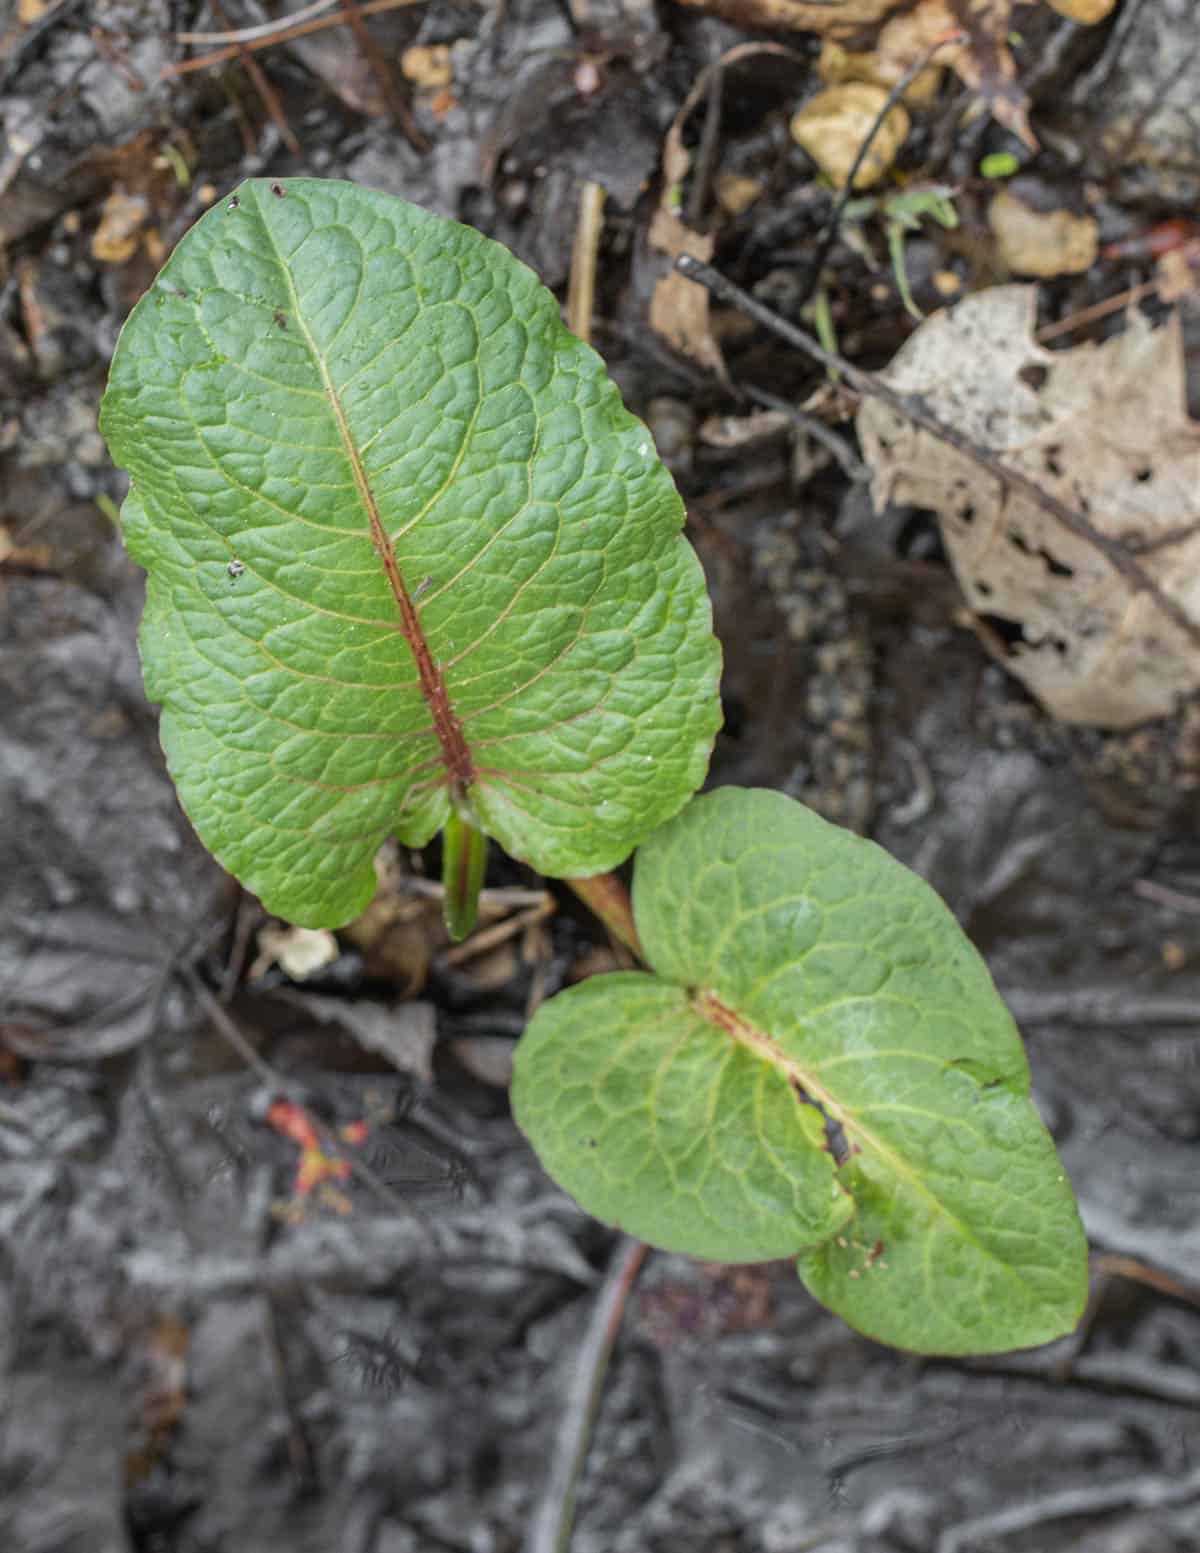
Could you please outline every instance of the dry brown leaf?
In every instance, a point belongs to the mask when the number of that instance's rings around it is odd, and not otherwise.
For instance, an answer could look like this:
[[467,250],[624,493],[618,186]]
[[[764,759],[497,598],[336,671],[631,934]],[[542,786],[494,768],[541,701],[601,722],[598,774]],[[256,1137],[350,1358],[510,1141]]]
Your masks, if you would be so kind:
[[941,45],[935,56],[937,63],[953,70],[965,84],[979,93],[992,116],[1034,150],[1038,146],[1027,123],[1028,101],[1016,83],[1016,67],[1008,45],[1011,28],[1012,0],[920,0],[916,7],[891,18],[881,31],[877,47],[880,79],[886,84],[899,79],[901,75],[929,53],[940,40],[959,32],[966,34],[964,42]]
[[1065,210],[1037,212],[1007,189],[1002,189],[993,197],[988,210],[988,223],[995,238],[1000,256],[1006,267],[1015,274],[1045,278],[1086,272],[1095,260],[1099,247],[1097,222],[1092,216],[1076,216]]
[[[722,355],[710,329],[708,292],[682,276],[673,267],[655,283],[650,304],[649,319],[652,329],[676,349],[725,379],[726,369]],[[713,238],[693,231],[666,208],[660,206],[653,216],[648,235],[649,246],[673,260],[684,252],[706,263],[712,258]]]
[[[1153,582],[1192,619],[1200,623],[1200,427],[1186,416],[1181,328],[1178,313],[1157,330],[1133,313],[1122,336],[1053,354],[1033,342],[1037,289],[1010,285],[979,293],[927,320],[901,349],[885,375],[897,392],[918,394],[935,414],[1088,519],[1098,532],[1129,547]],[[857,418],[863,452],[873,470],[872,492],[877,508],[889,500],[935,510],[959,582],[977,615],[1021,628],[1021,637],[1011,649],[985,629],[984,642],[1054,715],[1067,722],[1121,729],[1168,713],[1200,687],[1200,651],[1145,590],[1136,591],[1093,544],[1063,527],[1045,510],[888,407],[867,400]]]
[[454,78],[454,61],[451,47],[447,44],[415,45],[402,52],[400,65],[402,74],[417,86],[432,89],[451,85]]
[[1051,7],[1060,14],[1078,23],[1087,25],[1094,24],[1106,18],[1114,8],[1116,0],[1047,0]]
[[846,0],[840,4],[830,4],[828,0],[806,3],[802,0],[677,0],[681,4],[715,13],[736,24],[747,27],[787,28],[818,33],[838,39],[850,37],[894,10],[903,0]]
[[99,262],[110,264],[123,264],[131,258],[140,246],[142,230],[149,216],[149,203],[143,195],[130,195],[118,190],[111,193],[103,203],[100,223],[91,240],[92,255]]
[[[823,42],[818,67],[819,78],[829,86],[849,81],[865,81],[890,88],[896,85],[913,60],[909,58],[906,63],[899,63],[899,55],[885,54],[882,42],[890,29],[886,28],[880,33],[880,46],[872,52],[854,52],[828,38]],[[934,62],[919,71],[904,89],[903,101],[912,107],[918,108],[930,105],[939,90],[945,73],[943,64]]]
[[[792,118],[790,128],[793,139],[805,150],[838,188],[844,187],[860,150],[887,101],[889,92],[883,87],[860,81],[852,81],[823,89],[805,103]],[[854,178],[855,189],[872,187],[889,170],[910,130],[910,118],[900,103],[889,109]]]

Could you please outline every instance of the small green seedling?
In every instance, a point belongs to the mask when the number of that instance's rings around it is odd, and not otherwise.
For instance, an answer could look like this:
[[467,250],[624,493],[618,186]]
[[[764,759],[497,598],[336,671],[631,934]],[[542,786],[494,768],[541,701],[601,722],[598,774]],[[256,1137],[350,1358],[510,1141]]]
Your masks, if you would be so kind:
[[905,243],[909,234],[919,230],[923,218],[928,217],[946,229],[958,227],[958,215],[953,203],[956,191],[949,186],[934,184],[895,191],[880,197],[871,196],[849,201],[842,217],[847,224],[858,223],[877,212],[883,219],[889,255],[898,290],[906,312],[921,322],[926,316],[916,305],[911,293],[905,255]]
[[1001,180],[1015,175],[1020,169],[1020,161],[1014,153],[1007,151],[1000,151],[986,154],[980,161],[979,172],[983,178],[991,180]]
[[189,231],[125,326],[113,364],[100,427],[133,482],[120,517],[130,552],[150,573],[140,643],[148,693],[163,705],[162,739],[181,799],[203,841],[274,913],[307,926],[342,926],[371,899],[375,849],[388,834],[417,847],[442,831],[450,929],[469,931],[489,837],[543,873],[597,883],[636,848],[632,913],[647,972],[599,976],[548,1001],[530,1024],[516,1057],[513,1110],[547,1169],[589,1211],[661,1247],[728,1262],[792,1256],[809,1289],[863,1333],[923,1353],[970,1353],[1043,1343],[1072,1329],[1086,1296],[1085,1244],[1070,1187],[1033,1106],[1021,1040],[983,965],[936,894],[881,850],[775,793],[724,789],[695,800],[719,722],[719,659],[701,568],[681,534],[683,507],[644,427],[625,411],[597,356],[563,329],[554,299],[512,255],[472,230],[343,182],[247,182]]

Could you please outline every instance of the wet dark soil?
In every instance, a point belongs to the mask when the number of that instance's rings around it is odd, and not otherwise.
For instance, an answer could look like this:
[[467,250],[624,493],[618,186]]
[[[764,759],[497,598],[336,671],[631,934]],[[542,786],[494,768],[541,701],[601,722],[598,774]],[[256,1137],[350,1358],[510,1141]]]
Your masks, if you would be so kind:
[[[435,859],[404,859],[388,922],[340,939],[332,960],[305,981],[259,959],[261,913],[202,851],[176,806],[141,685],[134,640],[143,586],[103,508],[124,494],[95,431],[95,412],[119,324],[177,237],[216,195],[251,172],[351,177],[481,226],[565,288],[584,180],[608,189],[593,334],[633,409],[649,419],[685,493],[726,653],[726,716],[711,779],[776,786],[878,839],[941,890],[985,956],[1027,1034],[1037,1097],[1077,1188],[1096,1261],[1087,1329],[1049,1350],[969,1363],[922,1361],[873,1346],[812,1303],[786,1266],[729,1270],[651,1254],[627,1306],[580,1491],[574,1553],[1005,1553],[1167,1553],[1200,1547],[1200,861],[1196,709],[1120,738],[1055,726],[970,634],[928,513],[871,513],[861,486],[800,430],[732,446],[703,432],[708,417],[748,414],[752,387],[799,403],[821,385],[813,369],[734,315],[716,316],[730,384],[647,330],[649,294],[666,265],[647,245],[664,135],[701,69],[736,43],[774,37],[795,54],[746,60],[730,76],[707,193],[684,199],[727,270],[783,311],[801,305],[805,266],[833,201],[785,130],[796,101],[814,87],[812,34],[754,32],[671,3],[432,0],[370,16],[371,50],[344,24],[253,54],[184,75],[161,73],[218,45],[181,45],[175,34],[264,24],[278,7],[52,0],[0,9],[0,236],[0,1187],[0,1548],[17,1553],[501,1552],[527,1545],[577,1355],[615,1239],[549,1185],[508,1117],[503,1065],[532,1000],[611,958],[602,934],[567,900],[479,960],[450,959],[418,886]],[[969,286],[997,277],[973,173],[985,153],[1014,150],[1051,200],[1089,199],[1108,242],[1195,212],[1200,138],[1184,106],[1200,85],[1185,3],[1121,0],[1106,25],[1083,30],[1041,7],[1021,12],[1037,156],[948,87],[914,134],[908,174],[961,183],[963,229],[911,242],[909,272],[919,304],[937,306],[933,276],[950,268]],[[883,256],[837,244],[826,272],[844,351],[878,366],[912,329]],[[364,1173],[297,1196],[296,1153],[271,1105],[297,1097],[333,1132],[365,1122]],[[1115,260],[1046,286],[1047,314],[1072,313],[1140,277]],[[722,217],[712,189],[720,172],[760,179],[771,196]],[[530,891],[538,881],[496,859],[489,883]]]

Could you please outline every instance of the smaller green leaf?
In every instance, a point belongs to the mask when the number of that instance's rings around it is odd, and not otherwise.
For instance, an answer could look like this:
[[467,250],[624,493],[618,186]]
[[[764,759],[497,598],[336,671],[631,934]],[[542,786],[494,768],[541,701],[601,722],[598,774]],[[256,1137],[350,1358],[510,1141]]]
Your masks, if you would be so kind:
[[982,962],[937,894],[878,847],[828,823],[781,794],[725,788],[695,801],[640,848],[632,896],[638,931],[653,975],[601,976],[558,996],[540,1009],[517,1050],[513,1110],[550,1173],[590,1211],[657,1245],[727,1262],[797,1253],[799,1272],[814,1294],[861,1331],[891,1344],[933,1354],[996,1351],[1048,1342],[1073,1328],[1086,1296],[1086,1244],[1069,1184],[1030,1097],[1030,1077],[1019,1035]]
[[1011,152],[1003,151],[987,154],[981,160],[979,169],[982,176],[992,181],[1009,177],[1018,172],[1020,165],[1019,159]]
[[513,1102],[517,1121],[533,1140],[545,1169],[594,1215],[664,1249],[730,1262],[777,1259],[824,1240],[846,1223],[852,1202],[835,1181],[833,1159],[821,1150],[822,1122],[815,1108],[800,1101],[784,1076],[739,1048],[695,1011],[685,990],[644,974],[619,973],[595,977],[543,1004],[517,1047]]

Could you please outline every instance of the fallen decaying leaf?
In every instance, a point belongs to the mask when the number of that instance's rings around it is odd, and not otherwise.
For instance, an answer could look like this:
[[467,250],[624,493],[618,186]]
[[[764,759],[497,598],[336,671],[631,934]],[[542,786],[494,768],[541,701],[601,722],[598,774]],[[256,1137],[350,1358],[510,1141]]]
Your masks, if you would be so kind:
[[[931,317],[903,346],[884,376],[894,390],[920,395],[932,412],[1088,519],[1098,532],[1127,546],[1162,593],[1200,624],[1200,426],[1186,417],[1181,324],[1177,313],[1157,330],[1134,312],[1122,336],[1053,354],[1033,342],[1037,288],[1007,285],[985,291]],[[1136,589],[1090,541],[1069,531],[1039,506],[888,407],[867,400],[859,412],[858,429],[877,508],[890,500],[936,510],[951,561],[973,611],[982,618],[984,642],[1054,715],[1067,722],[1120,729],[1169,713],[1200,686],[1200,650],[1145,589]],[[987,621],[1020,628],[1020,639],[1007,649]]]
[[[648,316],[651,328],[675,348],[724,378],[726,374],[723,358],[710,329],[708,293],[672,268],[655,283]],[[673,212],[660,205],[651,221],[648,236],[650,246],[673,260],[685,253],[705,262],[712,258],[713,237],[691,231]]]
[[132,257],[141,242],[142,230],[149,216],[148,200],[142,195],[129,195],[117,189],[109,195],[102,207],[101,219],[91,243],[93,257],[102,263],[123,264]]
[[[862,146],[889,98],[885,87],[861,81],[850,81],[823,89],[805,103],[792,118],[790,128],[793,139],[806,151],[839,189],[845,186]],[[902,105],[897,104],[889,110],[854,176],[855,189],[870,188],[888,171],[909,132],[911,120]]]
[[1117,0],[1047,0],[1051,7],[1062,15],[1080,24],[1094,24],[1102,20],[1110,14]]
[[838,39],[850,37],[863,28],[879,20],[895,8],[903,0],[845,0],[839,4],[830,4],[828,0],[750,0],[678,0],[681,4],[713,12],[739,25],[792,29],[816,32]]
[[995,194],[988,208],[988,224],[996,240],[1000,257],[1008,269],[1017,275],[1047,278],[1067,274],[1082,274],[1090,268],[1098,253],[1098,224],[1093,216],[1077,216],[1064,209],[1041,212],[1034,210],[1009,189],[1002,189]]

